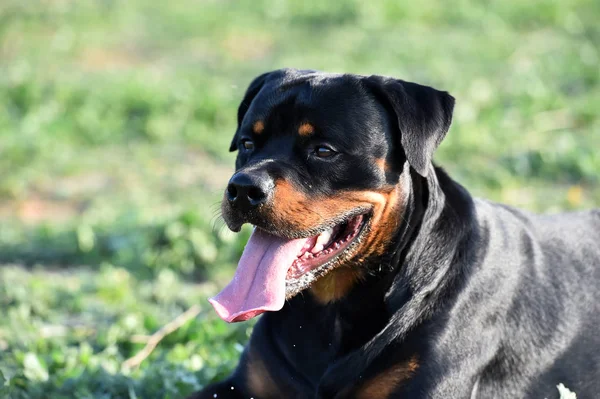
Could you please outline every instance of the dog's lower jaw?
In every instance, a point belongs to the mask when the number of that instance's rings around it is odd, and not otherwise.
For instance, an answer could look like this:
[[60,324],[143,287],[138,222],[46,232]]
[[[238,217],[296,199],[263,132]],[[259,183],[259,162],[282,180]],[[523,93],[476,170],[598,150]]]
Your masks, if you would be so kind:
[[370,232],[370,215],[363,215],[360,227],[356,235],[352,237],[348,246],[334,258],[322,265],[301,275],[297,278],[290,278],[286,280],[286,299],[290,299],[302,291],[309,289],[321,303],[327,303],[333,300],[342,298],[349,290],[362,276],[362,271],[359,263],[355,259],[360,249],[362,241]]

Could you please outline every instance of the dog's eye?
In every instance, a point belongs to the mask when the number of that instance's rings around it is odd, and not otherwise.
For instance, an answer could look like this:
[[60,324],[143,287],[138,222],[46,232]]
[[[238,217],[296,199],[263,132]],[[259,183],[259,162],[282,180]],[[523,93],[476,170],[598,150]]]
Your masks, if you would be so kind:
[[330,148],[324,146],[320,146],[316,148],[315,149],[315,155],[321,158],[326,158],[332,156],[335,152]]
[[242,147],[246,150],[253,150],[254,148],[254,144],[252,140],[248,139],[243,139],[241,142]]

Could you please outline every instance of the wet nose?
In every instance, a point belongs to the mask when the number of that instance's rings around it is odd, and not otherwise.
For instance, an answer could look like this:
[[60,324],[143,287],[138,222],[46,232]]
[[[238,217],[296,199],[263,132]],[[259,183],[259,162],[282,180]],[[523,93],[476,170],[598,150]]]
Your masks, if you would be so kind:
[[247,173],[241,172],[235,174],[230,180],[226,190],[226,196],[229,203],[233,206],[243,211],[251,210],[266,202],[270,197],[274,187],[273,179],[265,172],[259,172]]

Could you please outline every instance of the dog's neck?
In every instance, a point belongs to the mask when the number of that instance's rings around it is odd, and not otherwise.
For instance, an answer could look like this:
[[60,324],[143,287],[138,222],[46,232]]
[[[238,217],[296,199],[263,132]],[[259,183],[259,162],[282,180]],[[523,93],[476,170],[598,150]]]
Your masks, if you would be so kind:
[[[393,261],[394,271],[394,279],[390,289],[386,294],[386,303],[389,308],[398,310],[417,292],[425,290],[447,295],[446,290],[451,288],[454,280],[462,272],[452,268],[457,253],[461,251],[464,243],[472,239],[475,220],[473,200],[469,193],[461,186],[450,178],[442,169],[431,165],[428,177],[423,177],[413,172],[411,176],[413,185],[410,215],[403,217],[415,226],[406,229],[405,240],[398,245],[402,250]],[[446,267],[445,273],[439,271]],[[435,280],[436,276],[442,280]]]

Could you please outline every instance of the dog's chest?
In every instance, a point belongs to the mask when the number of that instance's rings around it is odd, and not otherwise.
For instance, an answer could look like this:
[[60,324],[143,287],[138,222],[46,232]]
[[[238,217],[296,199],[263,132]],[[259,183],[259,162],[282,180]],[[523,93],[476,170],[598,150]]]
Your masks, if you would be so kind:
[[314,390],[321,382],[328,368],[341,361],[347,355],[368,342],[384,325],[386,318],[382,311],[372,309],[363,315],[359,312],[352,312],[353,317],[348,317],[346,313],[332,307],[328,309],[321,308],[319,313],[307,308],[298,309],[285,315],[281,314],[273,320],[271,325],[274,349],[280,353],[285,360],[284,364],[291,368],[289,375],[299,375],[299,385],[304,385],[307,390]]

